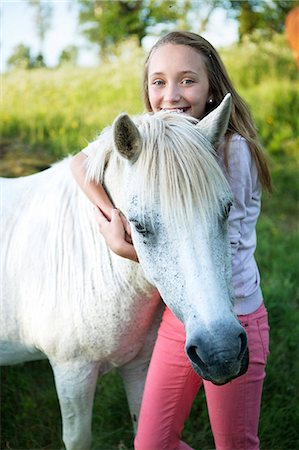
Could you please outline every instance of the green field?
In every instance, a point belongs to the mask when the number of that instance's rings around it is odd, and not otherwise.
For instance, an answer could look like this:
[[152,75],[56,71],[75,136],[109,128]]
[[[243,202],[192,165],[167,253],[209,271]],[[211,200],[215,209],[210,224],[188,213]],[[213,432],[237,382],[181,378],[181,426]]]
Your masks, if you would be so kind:
[[[271,340],[260,422],[261,450],[299,450],[299,425],[299,251],[299,149],[298,134],[299,98],[298,72],[284,38],[279,35],[274,43],[247,43],[221,52],[236,87],[250,105],[268,156],[274,183],[274,192],[272,196],[264,194],[262,214],[258,226],[258,241],[257,258],[261,273],[265,302],[269,312]],[[129,58],[94,69],[71,68],[45,69],[11,73],[3,76],[0,118],[1,144],[0,172],[5,176],[19,176],[47,167],[50,163],[82,148],[122,111],[135,114],[143,111],[140,80],[144,55],[137,49]],[[46,361],[1,368],[1,449],[61,449],[61,425],[59,409],[52,374]],[[99,450],[132,449],[133,437],[128,409],[122,385],[117,372],[107,375],[98,383],[93,416],[93,448]],[[213,441],[207,415],[204,394],[200,391],[182,437],[196,449],[213,449]]]

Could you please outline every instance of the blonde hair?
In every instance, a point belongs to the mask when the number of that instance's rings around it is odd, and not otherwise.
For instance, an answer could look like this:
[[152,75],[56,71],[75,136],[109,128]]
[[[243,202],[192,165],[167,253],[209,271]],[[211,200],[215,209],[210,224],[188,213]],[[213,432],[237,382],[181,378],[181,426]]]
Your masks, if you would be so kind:
[[202,57],[206,67],[210,87],[209,95],[213,98],[213,103],[207,103],[206,108],[206,114],[219,105],[222,100],[227,93],[231,93],[232,97],[232,109],[227,132],[225,138],[225,146],[224,150],[225,162],[228,169],[228,154],[229,140],[234,133],[237,133],[246,139],[252,156],[256,164],[261,185],[268,191],[272,191],[271,177],[263,150],[257,132],[255,125],[248,106],[236,91],[231,81],[224,65],[216,49],[204,38],[194,33],[188,32],[178,31],[169,33],[160,39],[152,48],[146,60],[144,68],[143,89],[144,102],[147,110],[152,111],[148,93],[148,69],[150,58],[157,48],[167,44],[182,45],[189,46],[199,53]]
[[[212,144],[205,138],[200,127],[195,126],[200,122],[191,116],[183,115],[168,111],[162,111],[155,114],[145,114],[133,117],[133,121],[137,127],[142,141],[142,149],[135,164],[134,180],[135,192],[140,201],[140,213],[143,218],[148,214],[147,206],[154,203],[158,185],[159,200],[164,217],[175,226],[179,223],[184,223],[189,226],[193,223],[191,219],[195,213],[201,214],[202,225],[207,226],[218,217],[224,215],[227,205],[232,199],[229,185],[216,160]],[[114,168],[113,173],[120,184],[124,159],[114,148],[112,128],[110,127],[103,131],[98,140],[98,145],[94,147],[86,161],[86,172],[88,181],[93,180],[103,184],[107,160]],[[193,208],[195,203],[198,208]],[[154,209],[151,214],[156,214]],[[123,136],[124,140],[128,136]]]

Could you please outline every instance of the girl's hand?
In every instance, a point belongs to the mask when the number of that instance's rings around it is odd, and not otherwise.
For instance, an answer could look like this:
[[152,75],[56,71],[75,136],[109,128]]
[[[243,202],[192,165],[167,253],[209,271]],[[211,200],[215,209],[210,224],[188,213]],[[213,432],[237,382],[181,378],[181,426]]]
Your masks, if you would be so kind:
[[112,251],[118,255],[131,260],[138,262],[138,258],[134,247],[132,243],[131,236],[130,227],[128,222],[124,215],[117,209],[112,209],[111,214],[111,220],[109,221],[102,213],[99,208],[96,208],[96,220],[99,226],[99,229],[105,240],[107,244]]
[[123,213],[120,211],[119,210],[121,220],[122,220],[123,225],[125,232],[125,239],[128,243],[132,244],[131,233],[130,225]]

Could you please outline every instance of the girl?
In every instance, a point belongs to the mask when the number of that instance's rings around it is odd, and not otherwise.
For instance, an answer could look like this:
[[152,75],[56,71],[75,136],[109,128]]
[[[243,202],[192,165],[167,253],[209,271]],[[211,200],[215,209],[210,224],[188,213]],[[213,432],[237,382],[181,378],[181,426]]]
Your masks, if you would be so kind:
[[[268,321],[260,287],[260,278],[254,255],[256,244],[256,233],[255,228],[260,209],[260,196],[261,186],[271,192],[271,180],[252,119],[247,107],[235,90],[216,50],[202,37],[190,32],[171,32],[159,40],[151,50],[145,64],[144,77],[144,99],[147,110],[154,112],[171,109],[199,118],[203,117],[220,103],[226,93],[231,92],[233,105],[227,133],[217,150],[219,162],[230,184],[234,197],[234,203],[229,216],[229,235],[231,244],[233,283],[236,298],[235,311],[247,333],[250,358],[248,371],[242,376],[223,386],[216,386],[202,379],[194,372],[184,351],[185,333],[183,324],[166,308],[160,327],[149,369],[145,387],[135,443],[135,450],[184,450],[192,448],[179,439],[199,387],[204,385],[212,430],[217,450],[259,449],[258,426],[262,388],[268,351]],[[136,253],[130,239],[130,231],[127,221],[119,211],[114,209],[102,186],[84,183],[85,172],[82,164],[86,156],[81,153],[74,158],[73,169],[75,177],[90,199],[97,207],[97,219],[102,233],[111,249],[122,256],[138,261]]]

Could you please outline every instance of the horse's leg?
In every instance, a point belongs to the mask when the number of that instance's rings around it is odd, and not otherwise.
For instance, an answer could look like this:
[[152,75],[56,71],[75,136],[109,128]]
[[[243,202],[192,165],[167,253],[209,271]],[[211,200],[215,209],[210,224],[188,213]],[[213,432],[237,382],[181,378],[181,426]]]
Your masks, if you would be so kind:
[[135,433],[137,429],[137,425],[141,404],[145,381],[150,360],[157,334],[157,331],[161,321],[161,318],[164,308],[161,303],[157,310],[155,318],[147,334],[143,347],[136,357],[128,363],[118,368],[118,370],[123,379],[134,429]]
[[92,410],[95,390],[98,377],[99,367],[98,363],[82,361],[57,362],[51,361],[55,379],[56,388],[59,400],[61,410],[63,431],[63,440],[67,450],[85,450],[90,447],[91,439],[91,428]]

